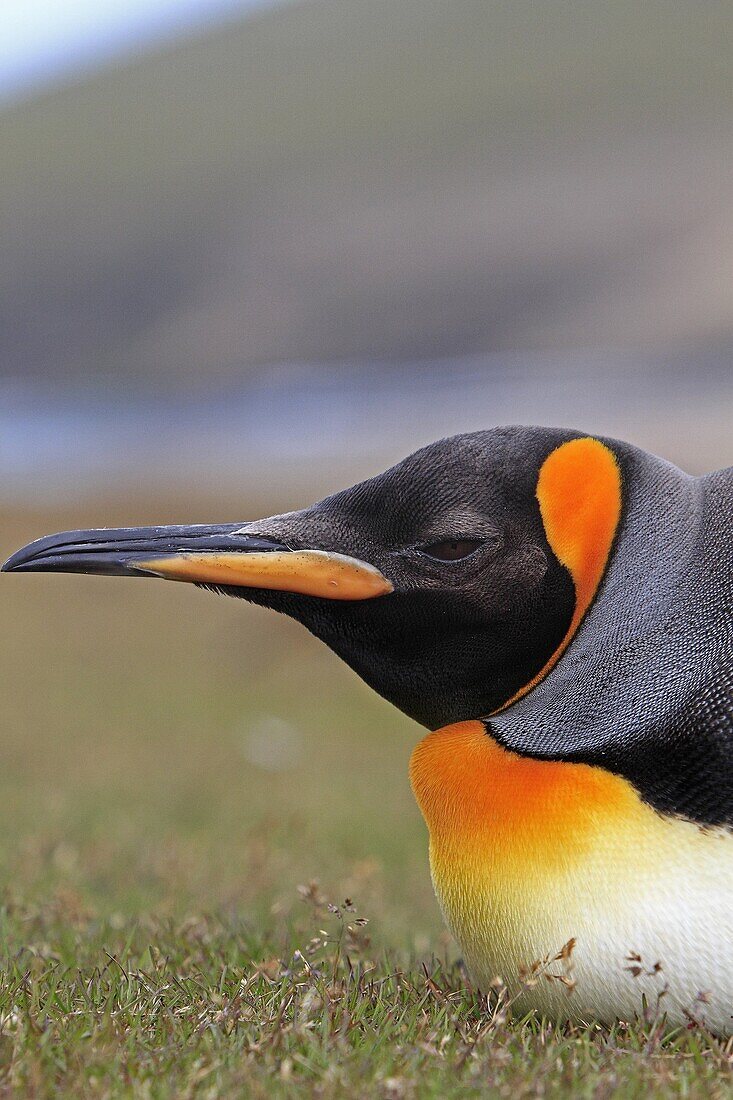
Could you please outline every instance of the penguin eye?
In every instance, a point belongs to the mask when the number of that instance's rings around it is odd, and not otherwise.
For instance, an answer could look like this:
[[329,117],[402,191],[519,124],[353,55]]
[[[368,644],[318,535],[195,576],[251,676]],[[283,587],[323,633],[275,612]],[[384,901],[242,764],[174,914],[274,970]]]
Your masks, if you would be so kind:
[[454,539],[434,543],[421,548],[421,553],[431,558],[442,561],[458,561],[466,558],[475,552],[482,544],[484,540],[476,539]]

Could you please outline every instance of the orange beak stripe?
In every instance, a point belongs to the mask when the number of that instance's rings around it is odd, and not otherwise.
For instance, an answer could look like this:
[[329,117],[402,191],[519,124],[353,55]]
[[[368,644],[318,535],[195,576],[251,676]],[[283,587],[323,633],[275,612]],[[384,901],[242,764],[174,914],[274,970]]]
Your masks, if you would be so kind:
[[300,550],[289,552],[187,552],[135,562],[135,568],[168,579],[214,585],[258,588],[283,591],[336,600],[365,600],[393,592],[393,586],[381,572],[372,565],[344,555],[316,550]]

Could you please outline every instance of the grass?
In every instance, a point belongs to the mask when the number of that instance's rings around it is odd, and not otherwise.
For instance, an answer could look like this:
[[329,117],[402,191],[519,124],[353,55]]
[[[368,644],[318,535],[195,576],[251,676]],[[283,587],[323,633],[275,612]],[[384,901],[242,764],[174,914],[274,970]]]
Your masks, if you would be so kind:
[[5,1089],[36,1095],[151,1096],[295,1096],[307,1089],[320,1096],[427,1097],[501,1095],[615,1096],[668,1095],[711,1097],[729,1095],[731,1048],[695,1031],[666,1038],[654,1023],[629,1026],[556,1029],[541,1021],[509,1021],[498,992],[485,999],[472,991],[458,965],[447,967],[429,956],[422,963],[372,952],[365,921],[350,904],[328,906],[316,886],[303,887],[299,907],[271,922],[264,933],[233,914],[133,920],[95,918],[72,897],[56,898],[50,906],[25,908],[7,900],[3,912],[3,951],[8,955],[0,999],[2,1082]]
[[[666,1036],[653,1019],[608,1028],[554,1028],[541,1021],[512,1019],[499,988],[484,996],[472,989],[441,922],[428,877],[425,830],[409,791],[405,769],[419,729],[371,693],[323,648],[287,620],[183,586],[90,578],[2,577],[0,788],[0,1095],[167,1096],[434,1096],[729,1096],[733,1048],[696,1029]],[[0,554],[50,530],[71,526],[253,515],[264,510],[258,502],[127,501],[43,514],[4,513],[0,518]]]

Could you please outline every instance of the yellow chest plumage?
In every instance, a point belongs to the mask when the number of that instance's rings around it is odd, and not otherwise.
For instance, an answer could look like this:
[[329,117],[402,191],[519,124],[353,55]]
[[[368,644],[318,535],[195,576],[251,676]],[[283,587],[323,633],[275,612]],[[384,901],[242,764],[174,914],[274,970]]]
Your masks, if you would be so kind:
[[512,984],[522,969],[575,939],[571,993],[563,983],[542,980],[524,996],[526,1002],[551,1015],[608,1019],[631,1014],[640,1007],[642,991],[652,1000],[667,985],[661,1004],[673,1020],[684,1023],[687,1008],[721,1031],[730,1029],[733,994],[733,836],[723,830],[705,830],[692,823],[661,815],[648,806],[626,780],[592,766],[527,759],[502,748],[488,736],[481,722],[466,722],[429,734],[414,750],[410,768],[413,788],[430,833],[430,859],[434,886],[449,926],[456,937],[475,980],[485,988],[495,975]]

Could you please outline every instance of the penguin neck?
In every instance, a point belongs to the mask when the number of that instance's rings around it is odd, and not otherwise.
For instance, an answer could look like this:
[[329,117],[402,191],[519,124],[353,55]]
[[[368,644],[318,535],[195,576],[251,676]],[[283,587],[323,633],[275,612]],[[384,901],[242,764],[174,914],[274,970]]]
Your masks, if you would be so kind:
[[[486,729],[497,742],[519,753],[545,759],[574,760],[604,763],[632,743],[648,739],[649,731],[669,728],[670,716],[684,708],[686,702],[699,687],[714,649],[708,636],[700,638],[698,593],[711,585],[710,562],[702,557],[701,547],[705,542],[706,506],[705,479],[695,479],[663,461],[629,447],[619,452],[624,488],[623,516],[610,562],[594,602],[561,659],[534,689],[506,710],[483,721]],[[696,660],[674,660],[675,646],[694,647]]]

